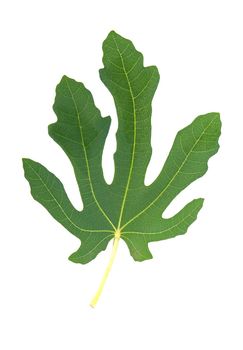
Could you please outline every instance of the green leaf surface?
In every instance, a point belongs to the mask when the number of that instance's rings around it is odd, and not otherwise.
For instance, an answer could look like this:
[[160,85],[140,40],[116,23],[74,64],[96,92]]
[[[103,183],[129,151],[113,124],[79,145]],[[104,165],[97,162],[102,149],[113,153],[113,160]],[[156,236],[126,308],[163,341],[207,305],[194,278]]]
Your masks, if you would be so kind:
[[110,240],[114,239],[115,250],[119,239],[124,239],[133,258],[139,262],[152,257],[148,246],[149,242],[161,240],[184,234],[195,220],[203,204],[203,199],[194,199],[171,218],[163,218],[163,212],[178,194],[195,180],[205,174],[209,158],[217,152],[221,125],[218,113],[211,113],[197,117],[192,123],[177,133],[169,155],[159,175],[151,185],[145,186],[144,181],[147,167],[151,157],[151,124],[152,100],[159,81],[159,74],[156,66],[144,67],[142,54],[136,50],[132,42],[111,31],[103,45],[103,67],[100,71],[100,78],[113,96],[118,118],[117,147],[114,157],[115,171],[113,182],[109,185],[104,179],[102,167],[102,155],[111,120],[107,117],[103,118],[90,92],[83,84],[64,76],[57,87],[55,102],[53,107],[58,120],[49,126],[49,134],[63,149],[72,164],[84,207],[82,211],[76,210],[70,201],[60,180],[40,164],[29,159],[23,159],[26,180],[30,183],[32,196],[45,207],[54,218],[81,241],[80,248],[69,257],[71,261],[84,264],[95,258],[98,253],[105,249]]

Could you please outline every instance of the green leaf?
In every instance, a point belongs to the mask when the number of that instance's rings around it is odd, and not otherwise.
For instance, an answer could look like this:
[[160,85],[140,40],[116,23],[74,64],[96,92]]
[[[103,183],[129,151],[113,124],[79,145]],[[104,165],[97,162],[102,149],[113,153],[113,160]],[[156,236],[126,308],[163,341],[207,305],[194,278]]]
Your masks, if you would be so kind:
[[120,238],[125,241],[133,258],[138,261],[153,258],[147,243],[177,236],[185,233],[190,225],[195,221],[204,201],[200,198],[193,200],[171,218],[163,218],[163,212],[178,194],[191,183],[206,173],[208,159],[217,152],[221,125],[218,113],[211,113],[197,117],[192,123],[177,133],[172,147],[164,166],[156,180],[150,186],[145,186],[144,181],[147,167],[151,157],[151,124],[152,100],[159,81],[159,74],[156,66],[144,67],[142,54],[136,50],[132,42],[111,31],[103,45],[103,58],[104,68],[100,70],[100,78],[113,96],[118,116],[117,147],[114,157],[115,172],[112,184],[108,185],[104,178],[102,168],[102,156],[104,145],[110,126],[110,117],[102,118],[100,111],[95,105],[92,95],[83,84],[64,76],[57,87],[54,108],[57,118],[57,122],[49,126],[49,135],[59,144],[71,161],[79,188],[84,207],[83,211],[77,211],[70,201],[60,180],[40,164],[28,159],[23,160],[26,179],[30,182],[32,196],[46,208],[54,218],[81,241],[81,247],[68,258],[75,263],[87,263],[96,257],[98,253],[105,249],[110,239],[114,240],[112,255],[99,289],[91,304],[95,305],[108,275],[115,256]]

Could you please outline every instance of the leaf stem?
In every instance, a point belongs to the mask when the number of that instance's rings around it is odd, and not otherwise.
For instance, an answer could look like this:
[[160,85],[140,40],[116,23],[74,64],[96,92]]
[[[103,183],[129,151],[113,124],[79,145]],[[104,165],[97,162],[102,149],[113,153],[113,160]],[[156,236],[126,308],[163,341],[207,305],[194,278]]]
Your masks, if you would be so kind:
[[90,303],[90,306],[94,308],[96,305],[100,297],[107,279],[111,270],[113,264],[116,256],[121,233],[119,229],[118,228],[115,232],[115,235],[113,243],[112,253],[109,261],[103,276],[101,280],[100,284],[96,293],[92,299]]

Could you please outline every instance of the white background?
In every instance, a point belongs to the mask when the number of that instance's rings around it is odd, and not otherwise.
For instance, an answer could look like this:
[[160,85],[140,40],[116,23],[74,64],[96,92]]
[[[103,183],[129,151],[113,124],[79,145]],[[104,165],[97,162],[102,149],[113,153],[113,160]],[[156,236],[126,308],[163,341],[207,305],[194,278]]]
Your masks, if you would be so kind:
[[[241,1],[172,1],[114,1],[73,1],[9,1],[2,1],[0,12],[1,54],[0,74],[1,104],[1,180],[0,305],[0,348],[4,350],[60,350],[79,349],[92,350],[101,349],[206,350],[243,350],[243,281],[242,176],[243,60],[242,42],[243,28]],[[109,258],[111,246],[86,266],[70,263],[66,258],[79,247],[79,242],[52,218],[47,211],[31,198],[27,181],[23,177],[21,157],[29,157],[44,164],[62,180],[69,196],[78,208],[81,204],[72,169],[66,156],[47,134],[47,125],[56,120],[52,108],[56,85],[64,73],[84,83],[93,93],[97,105],[105,116],[112,115],[112,128],[106,144],[103,166],[106,178],[111,181],[113,169],[112,154],[115,148],[116,114],[111,96],[99,79],[98,69],[102,67],[102,42],[112,28],[133,41],[137,48],[144,53],[146,65],[155,64],[159,68],[161,79],[153,105],[153,155],[146,181],[152,181],[162,166],[177,131],[189,123],[198,115],[213,111],[220,111],[223,124],[220,152],[210,160],[208,174],[186,189],[167,210],[167,215],[172,215],[191,199],[205,196],[205,204],[198,218],[186,235],[149,245],[155,259],[141,263],[134,263],[124,243],[120,245],[117,258],[101,299],[95,310],[88,306]]]

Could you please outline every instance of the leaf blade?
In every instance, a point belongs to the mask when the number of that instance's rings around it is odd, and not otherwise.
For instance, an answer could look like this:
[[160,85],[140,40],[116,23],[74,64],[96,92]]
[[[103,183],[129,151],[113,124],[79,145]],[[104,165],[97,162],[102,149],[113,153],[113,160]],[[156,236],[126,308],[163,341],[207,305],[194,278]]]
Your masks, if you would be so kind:
[[[114,156],[115,166],[115,173],[112,185],[112,189],[120,194],[120,203],[118,223],[118,227],[122,226],[123,215],[125,218],[127,213],[124,213],[125,205],[130,192],[142,187],[144,181],[145,173],[151,154],[151,146],[150,142],[151,134],[151,126],[150,122],[151,112],[151,102],[159,80],[159,75],[157,67],[143,67],[143,55],[136,50],[131,41],[119,36],[116,32],[111,32],[104,42],[103,47],[104,56],[103,57],[104,68],[100,70],[100,76],[102,81],[110,91],[114,99],[117,111],[119,123],[117,134],[117,150]],[[146,105],[146,109],[142,108]]]
[[201,209],[203,205],[204,199],[199,198],[190,202],[173,217],[168,219],[161,220],[160,229],[159,231],[145,232],[144,230],[138,231],[124,231],[122,238],[127,242],[129,250],[131,255],[135,261],[142,261],[147,260],[152,258],[152,255],[148,247],[148,243],[176,237],[176,236],[185,234],[190,226],[197,218],[198,214]]
[[[221,125],[220,118],[218,113],[211,113],[197,117],[190,125],[178,132],[168,157],[161,172],[155,181],[149,186],[150,194],[148,197],[148,204],[139,212],[124,224],[123,229],[136,220],[147,211],[150,215],[152,210],[154,212],[162,213],[174,198],[192,182],[204,175],[207,170],[207,163],[210,157],[214,155],[218,150],[219,147],[218,142],[221,130]],[[191,137],[187,139],[188,132],[192,134],[195,126],[198,134],[195,140]],[[188,140],[187,145],[187,153],[181,146],[181,139]],[[180,175],[183,169],[188,170],[182,182]],[[205,146],[204,153],[196,149],[202,147],[201,142],[206,142]],[[193,162],[202,162],[196,165],[197,170],[195,173],[195,165]],[[179,162],[179,166],[175,166],[175,163],[174,158]],[[196,158],[193,152],[199,153]],[[209,128],[211,128],[211,135],[209,132]],[[208,134],[204,133],[208,130]],[[157,207],[154,207],[155,203]]]
[[[82,198],[84,205],[88,206],[94,202],[98,209],[109,223],[114,230],[115,227],[105,209],[101,207],[100,191],[108,190],[108,186],[104,179],[101,163],[103,147],[110,125],[110,118],[101,118],[100,112],[94,103],[93,98],[90,92],[83,84],[64,76],[56,89],[56,98],[53,108],[58,118],[57,122],[49,126],[49,134],[63,149],[68,156],[73,166],[75,174]],[[98,150],[97,154],[94,150]],[[75,147],[72,146],[75,142]]]
[[[73,213],[77,214],[76,209],[72,205],[66,194],[65,190],[62,183],[60,181],[55,175],[50,172],[43,166],[41,164],[29,159],[25,158],[23,160],[23,165],[25,173],[25,176],[31,187],[31,193],[34,199],[44,206],[57,221],[58,221],[71,232],[77,236],[80,232],[80,228],[77,223],[72,220]],[[67,223],[64,223],[66,219]],[[54,206],[52,205],[54,202]]]
[[131,41],[112,31],[105,40],[103,46],[103,60],[104,66],[100,71],[100,78],[113,96],[118,116],[117,149],[114,156],[115,172],[112,184],[108,185],[104,178],[102,166],[103,149],[110,125],[110,117],[103,118],[93,99],[91,92],[81,83],[64,76],[57,87],[55,102],[53,108],[57,116],[57,121],[49,126],[49,134],[62,148],[71,162],[84,206],[82,212],[77,211],[70,201],[60,180],[42,165],[29,159],[23,159],[26,178],[29,182],[33,198],[43,205],[53,217],[81,241],[80,248],[68,258],[73,262],[85,264],[95,258],[97,254],[106,248],[109,241],[113,238],[112,255],[97,293],[91,303],[94,307],[99,297],[116,255],[119,240],[124,239],[133,258],[140,261],[153,258],[148,245],[152,241],[162,240],[186,233],[190,225],[195,221],[204,201],[200,198],[193,200],[172,217],[167,219],[162,215],[168,206],[180,192],[206,173],[208,161],[218,150],[221,124],[219,114],[213,113],[197,117],[190,125],[178,132],[170,152],[158,177],[151,185],[145,187],[144,180],[151,155],[151,124],[152,102],[159,80],[159,74],[156,66],[144,67],[142,54],[136,49]]

